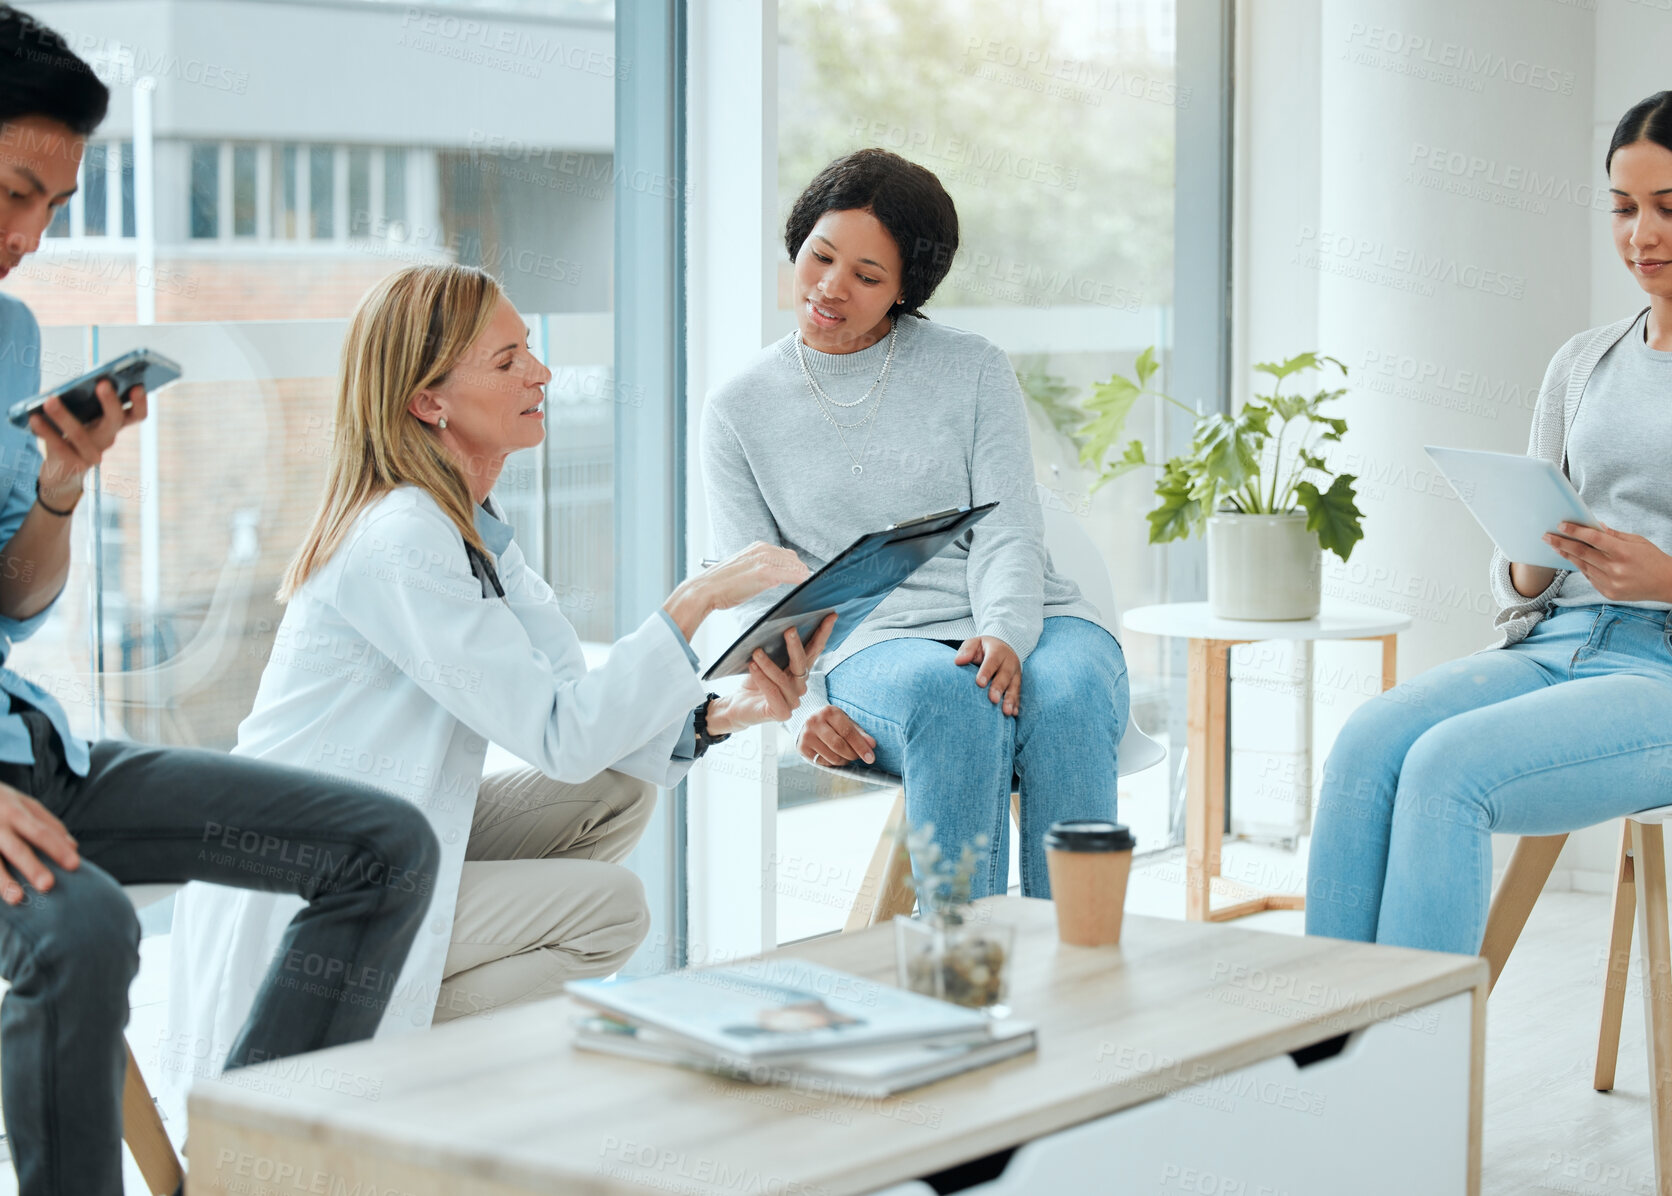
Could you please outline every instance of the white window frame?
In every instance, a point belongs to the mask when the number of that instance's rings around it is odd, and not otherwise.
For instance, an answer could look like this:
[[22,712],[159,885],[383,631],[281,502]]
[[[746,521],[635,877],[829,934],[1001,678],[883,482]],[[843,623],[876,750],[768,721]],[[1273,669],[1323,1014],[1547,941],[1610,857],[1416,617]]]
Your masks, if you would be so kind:
[[[766,231],[777,223],[777,3],[693,5],[690,10],[687,109],[688,194],[687,411],[687,560],[698,561],[713,555],[698,450],[703,399],[713,388],[742,369],[768,340],[776,301],[776,248]],[[776,946],[775,860],[778,795],[775,724],[747,731],[714,748],[690,776],[687,830],[687,930],[692,964],[747,955]],[[716,617],[703,625],[696,646],[702,659],[713,659],[722,647],[729,621]]]

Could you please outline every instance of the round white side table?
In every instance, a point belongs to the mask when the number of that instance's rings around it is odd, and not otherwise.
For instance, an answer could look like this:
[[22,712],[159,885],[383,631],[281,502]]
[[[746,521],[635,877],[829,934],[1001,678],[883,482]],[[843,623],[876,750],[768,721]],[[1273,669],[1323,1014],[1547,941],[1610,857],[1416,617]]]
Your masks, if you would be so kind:
[[[1227,718],[1229,711],[1230,649],[1235,645],[1262,641],[1379,640],[1382,645],[1382,690],[1396,684],[1397,634],[1411,627],[1410,617],[1373,608],[1328,602],[1314,619],[1287,621],[1226,620],[1213,617],[1206,602],[1146,605],[1126,612],[1122,622],[1127,631],[1189,640],[1186,835],[1186,918],[1191,921],[1223,921],[1270,909],[1304,909],[1303,894],[1264,894],[1247,898],[1248,886],[1232,886],[1220,877],[1227,790]],[[1215,890],[1245,899],[1215,908],[1212,899]]]

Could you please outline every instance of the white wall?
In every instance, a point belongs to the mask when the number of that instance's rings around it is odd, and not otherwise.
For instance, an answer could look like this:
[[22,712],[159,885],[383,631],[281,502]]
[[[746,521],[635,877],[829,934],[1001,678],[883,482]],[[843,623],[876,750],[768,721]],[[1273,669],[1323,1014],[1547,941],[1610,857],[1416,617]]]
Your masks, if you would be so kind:
[[[1320,206],[1314,229],[1292,220],[1279,228],[1319,278],[1319,343],[1351,366],[1361,381],[1341,407],[1352,431],[1340,457],[1359,478],[1367,535],[1348,565],[1326,565],[1326,585],[1344,599],[1378,604],[1391,598],[1416,624],[1401,641],[1401,674],[1409,676],[1490,642],[1493,607],[1484,575],[1491,543],[1431,465],[1421,447],[1428,442],[1523,452],[1529,411],[1521,403],[1493,401],[1495,390],[1530,398],[1551,354],[1588,320],[1585,208],[1551,200],[1541,212],[1529,188],[1490,180],[1547,177],[1576,184],[1596,176],[1589,164],[1592,19],[1584,10],[1545,4],[1528,20],[1526,0],[1339,2],[1323,5],[1321,51]],[[1397,383],[1408,373],[1413,388],[1388,394],[1362,385],[1373,375]],[[1447,65],[1468,53],[1487,64],[1484,70]]]
[[[1606,185],[1601,168],[1616,121],[1635,103],[1672,85],[1672,72],[1667,68],[1666,51],[1672,40],[1672,4],[1667,0],[1639,3],[1628,0],[1600,0],[1596,15],[1596,64],[1593,97],[1592,138],[1586,161],[1599,188]],[[1598,194],[1590,221],[1591,300],[1589,325],[1609,323],[1640,308],[1646,302],[1642,292],[1621,263],[1611,243],[1607,196]]]
[[[1609,241],[1602,156],[1614,123],[1629,105],[1668,84],[1663,51],[1672,41],[1672,11],[1628,0],[1478,0],[1463,6],[1442,0],[1243,0],[1239,7],[1237,256],[1235,286],[1239,400],[1252,362],[1317,347],[1348,362],[1352,392],[1341,406],[1351,428],[1337,460],[1358,476],[1367,536],[1345,566],[1326,556],[1326,588],[1333,597],[1404,611],[1414,622],[1401,640],[1400,675],[1405,678],[1490,641],[1492,608],[1485,578],[1490,542],[1427,464],[1422,445],[1440,443],[1523,452],[1534,398],[1548,358],[1573,333],[1636,309],[1642,295],[1617,261]],[[1618,850],[1618,825],[1575,834],[1561,863],[1577,884],[1605,884]],[[1316,711],[1320,765],[1330,737],[1367,690],[1348,667],[1334,690],[1320,686]],[[1319,666],[1340,665],[1349,649],[1323,648]],[[1496,844],[1502,860],[1513,840]]]

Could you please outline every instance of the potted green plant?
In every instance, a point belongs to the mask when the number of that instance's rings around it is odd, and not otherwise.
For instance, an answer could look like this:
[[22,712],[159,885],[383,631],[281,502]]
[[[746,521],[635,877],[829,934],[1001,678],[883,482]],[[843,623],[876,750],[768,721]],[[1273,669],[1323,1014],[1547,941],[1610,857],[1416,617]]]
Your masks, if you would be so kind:
[[969,900],[974,869],[987,858],[987,836],[978,836],[973,846],[966,843],[955,865],[944,859],[933,837],[933,824],[908,831],[903,823],[898,837],[914,860],[914,883],[918,901],[918,916],[895,918],[898,981],[903,988],[999,1016],[1007,1011],[1009,966],[1013,945],[1013,927],[981,918]]
[[1328,549],[1345,562],[1362,536],[1362,514],[1356,506],[1355,475],[1334,472],[1319,451],[1324,444],[1342,440],[1347,421],[1321,410],[1346,394],[1346,387],[1324,387],[1309,394],[1284,392],[1285,381],[1304,371],[1337,371],[1344,380],[1348,367],[1333,357],[1309,351],[1280,362],[1256,363],[1254,370],[1272,379],[1270,393],[1255,395],[1233,415],[1194,412],[1176,399],[1148,388],[1159,367],[1152,347],[1136,359],[1133,379],[1117,374],[1095,388],[1083,405],[1093,417],[1076,431],[1082,464],[1098,472],[1093,490],[1135,468],[1151,464],[1140,441],[1133,439],[1115,456],[1130,412],[1147,396],[1173,404],[1196,418],[1190,450],[1164,462],[1155,490],[1160,503],[1148,514],[1150,543],[1161,543],[1206,533],[1210,608],[1216,617],[1257,620],[1307,619],[1318,613],[1321,594],[1321,552]]

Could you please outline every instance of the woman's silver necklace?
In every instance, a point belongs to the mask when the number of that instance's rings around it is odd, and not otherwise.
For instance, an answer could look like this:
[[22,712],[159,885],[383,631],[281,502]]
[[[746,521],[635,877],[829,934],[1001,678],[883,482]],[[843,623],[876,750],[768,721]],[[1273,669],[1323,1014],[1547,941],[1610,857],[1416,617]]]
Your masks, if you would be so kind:
[[[836,430],[851,463],[851,471],[854,476],[862,476],[863,470],[859,457],[854,455],[845,435],[846,430],[853,430],[870,424],[880,410],[886,394],[886,381],[895,351],[898,322],[890,330],[888,349],[883,366],[876,380],[860,399],[844,403],[830,398],[818,384],[807,363],[799,330],[795,334],[795,348],[798,361],[821,414]],[[872,410],[855,424],[845,425],[838,422],[827,407],[853,408],[867,402],[875,391],[878,400]],[[860,455],[867,453],[871,437],[874,432],[874,427],[867,433]]]
[[849,402],[841,402],[833,399],[820,387],[810,370],[804,355],[802,338],[798,328],[795,333],[795,344],[797,356],[803,372],[813,392],[819,399],[833,407],[842,408],[851,408],[859,406],[866,402],[880,385],[884,384],[889,370],[894,350],[897,325],[897,320],[889,333],[889,346],[884,365],[878,377],[867,391],[859,399]]

